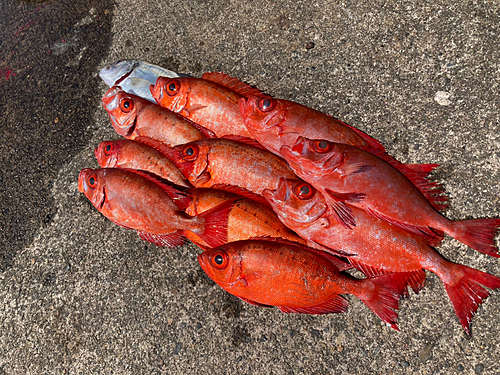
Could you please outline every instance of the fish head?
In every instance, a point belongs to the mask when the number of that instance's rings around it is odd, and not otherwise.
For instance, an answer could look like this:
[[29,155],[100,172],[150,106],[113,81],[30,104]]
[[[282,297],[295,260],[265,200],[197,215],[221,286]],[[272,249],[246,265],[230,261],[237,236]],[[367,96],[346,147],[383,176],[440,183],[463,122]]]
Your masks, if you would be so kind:
[[208,157],[210,150],[208,145],[198,141],[194,141],[186,144],[173,147],[168,156],[186,178],[194,184],[207,169],[208,167]]
[[78,190],[86,195],[86,196],[91,202],[98,211],[101,211],[106,199],[105,188],[105,172],[102,170],[95,170],[88,168],[81,170],[78,180]]
[[118,159],[118,152],[120,148],[120,143],[116,141],[105,141],[101,142],[94,152],[97,160],[101,168],[111,168],[116,167]]
[[264,95],[252,95],[254,96],[244,97],[239,100],[239,108],[245,124],[249,131],[253,134],[253,132],[261,133],[266,132],[275,127],[279,127],[282,123],[284,119],[286,111],[284,105],[280,100]]
[[277,189],[275,191],[267,189],[263,191],[263,195],[270,204],[282,222],[291,228],[304,227],[310,226],[327,212],[327,207],[324,197],[311,185],[303,181],[290,179],[280,178]]
[[101,69],[99,75],[104,82],[110,87],[116,85],[124,78],[131,73],[137,64],[137,60],[120,60],[115,63],[107,65]]
[[212,249],[205,251],[198,256],[198,260],[201,267],[210,278],[220,286],[225,289],[229,289],[237,285],[242,278],[242,258],[241,254],[228,244]]
[[310,177],[321,176],[329,173],[341,163],[342,156],[338,151],[335,143],[330,142],[326,140],[310,139],[299,136],[292,146],[285,145],[280,148],[280,153],[297,173]]
[[180,78],[158,77],[154,85],[150,85],[150,90],[153,97],[159,105],[168,109],[174,112],[179,113],[186,107],[190,90],[189,78]]
[[108,112],[113,127],[118,134],[126,138],[131,138],[136,126],[137,116],[141,109],[145,104],[149,105],[150,103],[132,94],[127,93],[117,86],[114,86],[106,93],[102,99],[104,109]]

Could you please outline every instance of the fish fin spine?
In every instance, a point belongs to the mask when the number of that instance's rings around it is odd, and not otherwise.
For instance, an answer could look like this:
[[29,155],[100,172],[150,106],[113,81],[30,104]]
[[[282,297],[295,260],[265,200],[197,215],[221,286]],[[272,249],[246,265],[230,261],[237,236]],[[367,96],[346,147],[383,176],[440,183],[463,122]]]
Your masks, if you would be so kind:
[[460,280],[452,285],[445,283],[445,288],[452,303],[455,312],[462,326],[468,335],[470,335],[470,329],[471,321],[479,306],[490,294],[483,286],[493,289],[500,288],[500,278],[490,274],[483,272],[458,264],[453,265],[461,270],[454,272],[462,271],[463,275]]
[[317,315],[333,313],[343,313],[347,311],[348,307],[348,301],[340,295],[335,295],[334,297],[327,301],[321,304],[315,306],[299,307],[277,306],[279,310],[285,313],[300,313],[304,314]]

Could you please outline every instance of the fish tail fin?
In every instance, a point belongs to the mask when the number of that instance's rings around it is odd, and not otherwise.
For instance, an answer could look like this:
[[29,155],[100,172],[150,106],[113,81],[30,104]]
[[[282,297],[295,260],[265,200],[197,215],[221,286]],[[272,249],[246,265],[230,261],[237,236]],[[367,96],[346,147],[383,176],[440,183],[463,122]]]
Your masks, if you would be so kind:
[[470,334],[470,326],[472,318],[475,314],[479,306],[490,294],[483,286],[493,289],[500,288],[500,278],[490,274],[483,272],[458,264],[454,264],[454,274],[458,275],[462,274],[458,281],[454,280],[453,285],[445,283],[445,288],[452,303],[455,312],[461,324],[469,336]]
[[495,257],[500,258],[494,239],[494,238],[498,231],[500,226],[500,221],[499,217],[494,219],[481,219],[467,220],[452,222],[452,232],[448,233],[456,239],[470,247],[482,253]]
[[399,302],[402,296],[406,294],[407,281],[408,275],[405,273],[394,273],[361,280],[364,285],[361,292],[355,295],[370,308],[373,312],[394,329],[399,330],[397,324],[398,312],[393,310],[399,310]]
[[205,227],[203,233],[195,233],[212,248],[228,243],[227,242],[228,232],[228,218],[234,204],[237,199],[233,199],[225,202],[199,215],[199,217],[205,219]]

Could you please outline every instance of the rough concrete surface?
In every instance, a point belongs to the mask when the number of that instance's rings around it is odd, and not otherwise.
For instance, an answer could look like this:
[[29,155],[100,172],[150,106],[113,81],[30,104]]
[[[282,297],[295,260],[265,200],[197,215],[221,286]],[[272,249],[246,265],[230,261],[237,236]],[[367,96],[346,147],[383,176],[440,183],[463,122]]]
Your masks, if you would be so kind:
[[[0,33],[0,183],[0,271],[0,374],[466,374],[498,374],[500,354],[500,293],[495,290],[474,317],[471,338],[462,331],[440,280],[430,272],[425,290],[401,303],[399,332],[386,327],[366,306],[352,296],[348,313],[323,316],[285,315],[276,310],[250,306],[224,292],[205,275],[196,261],[197,248],[189,245],[167,250],[142,242],[134,232],[116,226],[100,215],[77,189],[77,174],[83,167],[97,167],[92,151],[101,140],[117,138],[99,101],[106,89],[97,74],[101,67],[119,59],[138,58],[181,72],[199,76],[206,71],[222,71],[237,77],[274,96],[300,102],[333,115],[379,139],[401,162],[441,164],[433,176],[445,185],[452,203],[445,215],[453,219],[500,217],[500,4],[496,1],[307,1],[219,0],[27,1],[1,0]],[[500,262],[447,238],[438,250],[445,258],[500,276]]]

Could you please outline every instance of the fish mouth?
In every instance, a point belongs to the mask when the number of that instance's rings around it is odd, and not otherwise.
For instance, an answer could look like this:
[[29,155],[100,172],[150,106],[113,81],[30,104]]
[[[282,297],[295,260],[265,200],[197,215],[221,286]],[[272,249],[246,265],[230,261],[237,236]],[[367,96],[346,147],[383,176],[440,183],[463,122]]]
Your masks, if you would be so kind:
[[262,194],[267,201],[272,204],[274,202],[282,202],[286,201],[289,197],[290,194],[288,189],[286,180],[284,177],[280,177],[279,180],[276,190],[264,189],[262,193]]
[[291,151],[293,151],[294,154],[299,155],[304,153],[306,149],[307,145],[306,139],[304,137],[300,136],[299,136],[296,141],[294,145],[292,146]]
[[115,85],[110,88],[101,99],[105,108],[107,109],[109,108],[111,103],[115,100],[116,96],[119,92],[123,92],[124,91],[120,87]]
[[87,175],[88,168],[87,168],[80,171],[78,179],[78,188],[79,192],[84,193],[85,193],[85,185],[84,180],[86,173]]

